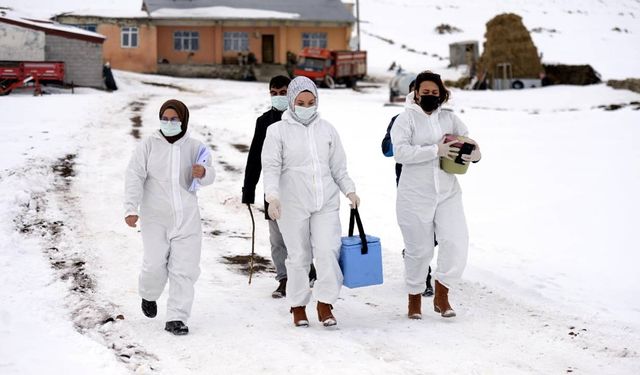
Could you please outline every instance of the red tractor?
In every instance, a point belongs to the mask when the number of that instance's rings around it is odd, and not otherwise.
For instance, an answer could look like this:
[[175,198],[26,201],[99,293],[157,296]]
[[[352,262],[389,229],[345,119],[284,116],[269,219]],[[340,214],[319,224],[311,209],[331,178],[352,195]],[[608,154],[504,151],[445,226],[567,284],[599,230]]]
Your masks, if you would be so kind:
[[305,76],[315,81],[318,85],[323,87],[334,88],[336,84],[344,84],[348,87],[355,87],[357,81],[363,79],[367,72],[367,55],[366,51],[331,51],[327,49],[310,47],[306,47],[298,54],[297,65],[294,71],[294,76]]
[[64,62],[0,62],[0,96],[9,94],[14,89],[32,84],[34,91],[34,96],[42,94],[41,83],[46,82],[64,83],[65,67]]

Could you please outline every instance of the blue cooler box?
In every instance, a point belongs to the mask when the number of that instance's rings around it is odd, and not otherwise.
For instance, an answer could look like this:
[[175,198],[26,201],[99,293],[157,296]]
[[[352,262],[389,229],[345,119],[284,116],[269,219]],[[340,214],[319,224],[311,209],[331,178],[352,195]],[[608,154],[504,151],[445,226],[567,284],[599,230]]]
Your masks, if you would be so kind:
[[[344,279],[343,283],[346,287],[353,288],[383,284],[383,278],[380,238],[373,236],[365,235],[357,210],[352,208],[351,213],[349,232],[349,236],[342,237],[342,243],[339,260]],[[359,236],[353,236],[353,222],[354,216],[358,224]]]

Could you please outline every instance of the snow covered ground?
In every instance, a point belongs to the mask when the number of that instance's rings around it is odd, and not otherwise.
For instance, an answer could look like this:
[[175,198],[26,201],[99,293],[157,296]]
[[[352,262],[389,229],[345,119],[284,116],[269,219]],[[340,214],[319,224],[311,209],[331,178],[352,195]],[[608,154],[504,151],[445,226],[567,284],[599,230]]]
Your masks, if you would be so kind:
[[[491,1],[453,0],[444,2],[435,0],[361,0],[362,48],[367,50],[370,62],[369,73],[381,76],[393,74],[386,71],[393,61],[410,71],[419,72],[428,67],[451,79],[457,78],[465,70],[446,69],[449,63],[449,43],[470,40],[478,40],[481,51],[487,22],[497,14],[511,12],[521,16],[524,24],[529,30],[541,28],[541,32],[532,32],[532,38],[542,56],[543,63],[590,64],[607,80],[640,76],[640,48],[635,47],[640,45],[640,3],[635,0],[527,0]],[[440,24],[447,24],[462,30],[456,33],[440,35],[433,30]],[[395,42],[390,44],[371,34]],[[414,48],[418,53],[407,51]],[[420,52],[428,52],[426,56]]]
[[[425,300],[425,320],[406,320],[406,298],[402,285],[401,237],[395,222],[393,160],[384,158],[378,148],[388,121],[401,108],[385,106],[386,89],[321,91],[323,115],[338,127],[348,153],[350,170],[363,201],[363,220],[368,231],[383,238],[385,285],[357,290],[344,289],[335,311],[340,329],[329,332],[314,323],[310,329],[293,329],[285,300],[272,300],[273,274],[259,273],[250,287],[237,269],[224,263],[223,256],[247,255],[250,251],[250,218],[240,199],[244,163],[256,116],[268,107],[265,84],[161,77],[115,72],[121,90],[111,94],[88,90],[34,98],[27,93],[2,98],[4,125],[1,195],[3,242],[0,246],[0,274],[3,278],[1,314],[0,368],[3,374],[36,374],[44,368],[56,373],[125,373],[127,369],[144,373],[230,373],[326,371],[337,373],[556,373],[560,372],[634,374],[640,371],[640,278],[634,268],[640,259],[634,240],[637,223],[640,153],[628,143],[639,136],[640,111],[628,107],[610,112],[596,106],[640,100],[640,95],[599,85],[588,87],[556,87],[507,93],[454,91],[451,104],[483,147],[483,161],[461,177],[471,235],[470,261],[463,283],[451,293],[460,317],[448,322],[428,310],[430,299]],[[141,315],[136,288],[142,248],[139,234],[124,225],[121,208],[123,171],[136,141],[134,129],[144,136],[156,129],[158,106],[169,97],[181,98],[191,107],[191,130],[215,149],[218,181],[200,193],[205,232],[202,267],[189,337],[174,337],[162,331],[165,297],[160,300],[160,315],[152,321]],[[269,258],[266,222],[257,219],[257,253]],[[581,97],[582,101],[562,103],[566,97]],[[348,209],[343,201],[343,223]]]
[[[634,144],[640,137],[640,115],[638,94],[601,85],[585,87],[560,86],[509,92],[470,92],[454,90],[449,106],[464,120],[483,148],[483,161],[460,178],[471,238],[469,263],[462,282],[450,295],[459,317],[450,322],[429,311],[431,299],[425,299],[423,321],[406,320],[406,296],[403,289],[402,239],[396,223],[393,160],[382,156],[379,146],[389,119],[403,108],[383,105],[388,95],[386,88],[321,90],[321,114],[337,127],[347,151],[350,172],[363,202],[362,211],[366,231],[382,237],[385,284],[357,290],[344,289],[335,310],[340,328],[328,332],[313,320],[310,329],[293,329],[286,301],[269,297],[276,284],[271,273],[258,273],[249,287],[246,276],[222,257],[250,254],[251,221],[240,199],[243,171],[256,117],[269,106],[265,84],[213,80],[183,79],[115,72],[120,90],[112,94],[83,88],[35,98],[25,91],[1,98],[0,224],[0,374],[102,374],[155,373],[168,374],[329,372],[339,374],[544,374],[549,373],[640,374],[640,251],[636,238],[640,208],[640,152]],[[136,279],[142,256],[140,234],[125,225],[122,217],[123,173],[134,144],[157,128],[157,109],[165,99],[176,97],[190,105],[192,133],[214,149],[218,180],[199,194],[205,232],[202,261],[189,337],[174,337],[163,331],[166,295],[159,302],[159,316],[151,321],[140,313]],[[463,72],[445,68],[449,61],[402,51],[401,44],[447,58],[449,41],[483,38],[485,24],[494,14],[510,10],[521,14],[527,27],[555,28],[558,32],[532,35],[546,62],[589,63],[606,78],[640,77],[639,23],[640,5],[637,1],[451,1],[444,5],[431,1],[362,0],[363,31],[396,40],[395,46],[363,34],[363,47],[369,51],[369,70],[382,78],[393,59],[409,70],[434,69],[454,79]],[[88,7],[83,0],[28,1],[35,16]],[[269,259],[268,230],[256,205],[256,253]],[[128,0],[96,0],[91,6],[127,13],[139,10]],[[461,28],[463,33],[441,36],[432,31],[440,22]],[[0,0],[0,5],[25,6],[26,1]],[[621,110],[607,111],[599,106],[626,104]],[[342,208],[343,225],[348,220],[346,199]],[[610,31],[616,26],[629,32]]]

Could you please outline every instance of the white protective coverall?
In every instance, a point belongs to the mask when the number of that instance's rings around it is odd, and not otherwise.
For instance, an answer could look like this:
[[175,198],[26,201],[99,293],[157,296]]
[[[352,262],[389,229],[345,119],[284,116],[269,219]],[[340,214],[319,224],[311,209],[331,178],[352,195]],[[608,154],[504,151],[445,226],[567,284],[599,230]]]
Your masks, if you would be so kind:
[[396,162],[403,165],[398,187],[396,211],[398,222],[405,242],[405,281],[409,294],[420,294],[426,289],[425,280],[434,251],[434,232],[439,245],[439,252],[434,278],[447,287],[461,276],[466,264],[468,249],[468,233],[463,208],[461,190],[455,175],[447,173],[440,168],[437,145],[446,134],[467,135],[468,131],[464,124],[453,112],[439,108],[428,116],[414,100],[414,93],[410,93],[406,98],[405,111],[397,117],[391,131],[392,142]]
[[313,290],[315,300],[332,305],[337,300],[343,281],[343,277],[338,261],[341,244],[341,227],[339,215],[340,192],[346,195],[355,191],[355,185],[348,175],[346,156],[337,131],[330,123],[317,116],[305,126],[291,115],[294,100],[301,91],[309,90],[317,97],[315,85],[310,81],[299,86],[293,80],[288,88],[289,108],[284,112],[281,120],[268,128],[261,157],[263,169],[265,195],[269,202],[273,197],[281,201],[281,218],[277,221],[289,253],[285,262],[288,276],[286,296],[292,307],[305,306],[309,302],[311,295],[308,276],[311,261],[314,257],[317,277]]
[[[200,273],[199,263],[200,259],[202,233],[200,216],[196,192],[187,191],[193,180],[192,167],[197,157],[201,142],[189,137],[189,132],[171,145],[160,132],[156,131],[137,146],[127,168],[125,182],[125,217],[129,215],[139,215],[144,249],[143,265],[139,278],[139,293],[142,298],[149,301],[156,301],[163,291],[168,277],[170,282],[167,306],[167,321],[179,321],[186,322],[190,314],[194,296],[194,285]],[[215,178],[215,172],[210,159],[204,167],[206,171],[199,183],[204,186],[212,184]]]

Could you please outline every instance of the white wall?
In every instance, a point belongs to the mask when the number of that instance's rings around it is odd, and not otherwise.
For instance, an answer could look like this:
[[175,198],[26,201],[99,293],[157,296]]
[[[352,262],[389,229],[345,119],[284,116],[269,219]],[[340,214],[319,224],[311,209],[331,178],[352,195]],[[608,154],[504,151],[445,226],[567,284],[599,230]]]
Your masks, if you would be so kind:
[[45,33],[43,32],[4,23],[0,21],[0,60],[31,61],[45,61]]

